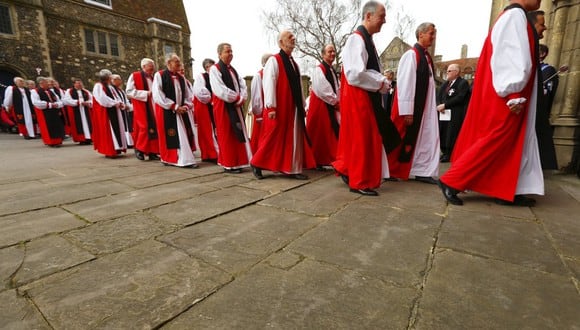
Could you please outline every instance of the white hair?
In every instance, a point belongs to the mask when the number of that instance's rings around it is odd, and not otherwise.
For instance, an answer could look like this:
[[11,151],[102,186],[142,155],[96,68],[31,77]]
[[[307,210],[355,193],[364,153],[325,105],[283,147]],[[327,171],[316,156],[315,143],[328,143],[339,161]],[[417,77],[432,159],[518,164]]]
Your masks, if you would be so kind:
[[14,77],[13,81],[15,85],[18,81],[23,81],[24,83],[24,79],[20,77]]
[[141,68],[144,68],[147,64],[151,63],[151,64],[155,65],[155,64],[154,60],[153,60],[149,58],[143,58],[141,61],[140,66],[141,64]]
[[119,79],[121,80],[121,76],[117,74],[112,74],[111,77],[112,80]]

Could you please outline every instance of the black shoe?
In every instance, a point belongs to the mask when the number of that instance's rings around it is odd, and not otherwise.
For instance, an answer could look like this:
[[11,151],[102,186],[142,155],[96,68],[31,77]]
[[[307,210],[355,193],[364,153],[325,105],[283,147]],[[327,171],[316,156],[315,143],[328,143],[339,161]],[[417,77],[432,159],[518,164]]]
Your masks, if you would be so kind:
[[264,177],[260,168],[253,166],[251,166],[253,174],[258,180],[264,179]]
[[341,174],[340,175],[340,176],[343,182],[347,185],[349,184],[349,177],[345,175]]
[[363,189],[356,189],[350,188],[350,192],[357,193],[366,196],[378,196],[378,194],[376,191],[369,188]]
[[217,164],[217,159],[213,158],[208,158],[210,159],[202,159],[203,162],[208,162],[210,163]]
[[448,186],[441,181],[439,180],[437,181],[436,181],[438,185],[441,189],[444,196],[449,203],[455,205],[463,205],[463,201],[459,198],[457,196],[458,191]]
[[193,165],[186,166],[186,167],[194,169],[198,169],[199,167],[199,165],[197,164],[191,164]]
[[307,176],[303,174],[300,173],[296,174],[291,174],[287,175],[287,177],[299,180],[307,180],[309,179],[308,176]]
[[157,154],[151,153],[148,155],[148,159],[151,161],[156,160],[160,160],[160,158]]
[[430,184],[437,184],[437,180],[436,180],[431,177],[419,176],[415,176],[415,179],[413,180],[417,181]]
[[232,173],[237,174],[242,173],[242,169],[240,168],[234,169],[230,169],[224,168],[224,172],[228,173]]
[[136,149],[135,150],[135,154],[136,158],[142,161],[146,159],[145,158],[144,153]]
[[317,171],[326,171],[326,168],[324,166],[320,165],[319,164],[316,168]]
[[515,206],[533,207],[536,203],[536,200],[532,198],[527,197],[523,195],[515,195],[514,200],[513,202],[497,198],[495,200],[496,203],[500,205]]
[[442,155],[440,159],[441,164],[442,163],[445,163],[450,162],[450,157],[447,155]]
[[26,135],[24,135],[24,139],[26,140],[30,140],[32,138],[30,136]]

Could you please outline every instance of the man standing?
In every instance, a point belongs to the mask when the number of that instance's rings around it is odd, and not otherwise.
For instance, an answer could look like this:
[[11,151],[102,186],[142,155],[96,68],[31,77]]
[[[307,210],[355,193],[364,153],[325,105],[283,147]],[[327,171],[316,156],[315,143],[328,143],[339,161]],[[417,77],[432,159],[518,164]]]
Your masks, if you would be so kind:
[[261,63],[262,67],[254,76],[251,83],[251,110],[253,117],[252,129],[250,141],[251,150],[254,155],[257,152],[259,145],[262,132],[264,101],[264,95],[262,86],[263,74],[263,69],[268,59],[273,55],[268,53],[263,55],[262,54]]
[[312,78],[312,85],[306,123],[307,122],[306,130],[312,144],[312,149],[316,163],[318,169],[323,169],[323,166],[330,165],[336,158],[336,153],[339,131],[339,99],[340,91],[336,73],[332,65],[336,57],[336,51],[334,45],[330,44],[324,47],[321,54],[323,59],[321,63],[314,71]]
[[407,180],[410,175],[414,175],[416,181],[435,184],[439,171],[439,132],[437,111],[435,82],[433,77],[434,69],[432,59],[427,50],[435,40],[436,34],[435,24],[426,22],[419,25],[416,31],[417,44],[403,55],[398,65],[398,86],[392,111],[391,117],[402,139],[401,145],[388,155],[390,173],[392,177]]
[[392,125],[383,107],[381,94],[385,94],[390,87],[386,78],[382,74],[379,58],[372,38],[373,34],[378,33],[385,22],[386,12],[384,5],[376,1],[369,1],[362,8],[362,24],[349,36],[343,49],[343,72],[341,82],[341,124],[336,161],[331,164],[341,176],[344,182],[348,184],[351,192],[357,193],[368,196],[377,196],[375,189],[379,187],[383,178],[389,178],[389,173],[386,152],[392,148],[392,143],[397,143],[396,135],[390,135],[388,124]]
[[[60,85],[58,81],[52,77],[49,77],[48,84],[49,88],[52,92],[54,94],[58,97],[58,99],[62,101],[63,98],[65,93],[60,87]],[[60,111],[60,115],[61,119],[63,122],[65,133],[65,138],[68,138],[70,133],[70,121],[68,117],[68,114],[64,106],[63,107]]]
[[462,205],[463,201],[457,197],[457,193],[466,190],[470,190],[495,197],[500,204],[531,206],[535,205],[535,200],[523,195],[528,194],[544,195],[544,185],[535,131],[537,82],[536,60],[538,55],[534,53],[535,46],[534,27],[526,20],[526,11],[539,9],[541,0],[510,0],[511,4],[500,14],[484,43],[477,70],[477,75],[463,128],[456,143],[450,169],[440,178],[440,185],[444,196],[451,204]]
[[296,44],[296,38],[292,32],[285,30],[280,33],[278,40],[280,52],[269,58],[264,69],[263,85],[264,97],[264,117],[263,130],[259,147],[251,162],[254,174],[259,179],[263,178],[262,169],[266,169],[271,171],[280,172],[289,177],[300,180],[308,180],[307,176],[302,173],[303,168],[315,168],[315,161],[310,148],[305,128],[305,119],[304,98],[302,92],[301,77],[299,67],[291,56]]
[[202,63],[205,72],[198,75],[194,81],[193,86],[193,90],[194,100],[193,100],[195,124],[197,127],[198,142],[202,161],[217,163],[218,155],[218,147],[215,130],[214,108],[212,102],[213,95],[209,77],[209,70],[215,63],[213,59],[205,58]]
[[67,106],[68,118],[70,119],[71,129],[71,135],[74,142],[78,142],[82,145],[86,145],[91,144],[92,139],[91,135],[92,129],[91,113],[92,103],[92,95],[88,90],[84,89],[82,81],[78,78],[73,80],[73,87],[67,90],[63,98],[63,103]]
[[383,95],[383,104],[388,116],[389,116],[389,119],[391,115],[391,111],[393,103],[394,95],[396,88],[396,82],[394,79],[394,71],[389,69],[384,72],[384,74],[387,79],[387,81],[390,85],[390,87],[387,93]]
[[52,147],[60,147],[62,143],[65,134],[63,121],[61,115],[63,104],[57,96],[49,88],[49,79],[44,77],[38,77],[38,83],[39,87],[35,90],[31,91],[31,99],[35,109],[42,139],[45,145]]
[[456,140],[462,126],[465,116],[465,111],[469,102],[469,83],[459,75],[460,69],[459,64],[450,64],[447,69],[447,79],[440,88],[438,95],[438,101],[437,110],[442,114],[449,111],[450,119],[439,121],[440,128],[441,146],[442,155],[440,159],[441,162],[449,162]]
[[118,95],[114,86],[111,85],[112,72],[106,69],[99,71],[99,82],[94,85],[93,92],[93,122],[94,134],[93,139],[94,149],[108,158],[117,158],[122,152],[126,152],[127,146],[123,116],[122,112],[126,109],[125,103]]
[[159,133],[159,145],[161,161],[165,164],[180,167],[198,168],[193,153],[195,149],[195,141],[194,136],[192,94],[185,81],[185,78],[178,73],[181,66],[180,58],[174,53],[168,56],[166,63],[167,69],[155,73],[152,90],[155,106],[157,125]]
[[247,88],[244,80],[231,65],[233,54],[231,45],[227,43],[220,43],[218,47],[219,62],[210,68],[209,77],[213,95],[213,100],[217,139],[220,152],[218,156],[218,164],[223,167],[226,172],[235,173],[241,173],[243,168],[249,166],[249,161],[252,155],[246,130],[242,107],[247,97]]
[[136,159],[145,160],[145,154],[151,160],[159,160],[159,143],[152,94],[153,75],[155,72],[155,64],[153,60],[148,58],[141,59],[141,70],[135,72],[130,75],[127,82],[126,91],[128,97],[132,100],[133,108],[133,138]]
[[14,77],[14,86],[8,86],[5,91],[3,106],[9,111],[11,108],[20,134],[26,139],[32,139],[36,138],[36,129],[37,123],[30,91],[26,86],[24,78],[19,77]]
[[123,88],[123,81],[120,75],[114,73],[111,77],[111,84],[117,96],[124,104],[124,111],[122,112],[125,131],[125,135],[127,143],[127,148],[133,148],[134,142],[132,137],[133,127],[133,106]]
[[545,25],[545,13],[540,10],[528,12],[527,16],[529,20],[534,26],[536,33],[536,44],[539,45],[537,50],[539,54],[538,75],[538,91],[536,126],[536,133],[538,144],[542,169],[558,169],[555,148],[553,141],[553,130],[550,121],[551,108],[558,84],[558,78],[556,69],[553,66],[543,63],[549,51],[548,47],[539,43],[539,39],[543,39],[543,32],[547,29]]

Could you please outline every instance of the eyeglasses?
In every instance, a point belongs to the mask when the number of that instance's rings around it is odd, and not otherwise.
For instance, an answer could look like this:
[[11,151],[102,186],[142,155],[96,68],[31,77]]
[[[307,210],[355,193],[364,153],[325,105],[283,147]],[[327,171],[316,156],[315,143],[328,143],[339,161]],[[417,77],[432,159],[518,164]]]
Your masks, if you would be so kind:
[[448,70],[447,73],[459,71],[457,70]]

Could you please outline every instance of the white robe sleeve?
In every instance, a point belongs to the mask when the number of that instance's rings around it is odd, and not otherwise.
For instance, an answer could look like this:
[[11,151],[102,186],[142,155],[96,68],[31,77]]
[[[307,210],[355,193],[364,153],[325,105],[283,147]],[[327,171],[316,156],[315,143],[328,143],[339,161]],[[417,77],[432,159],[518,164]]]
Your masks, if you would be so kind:
[[279,70],[276,58],[272,55],[267,61],[263,71],[263,77],[262,84],[264,95],[264,101],[263,103],[265,108],[274,108],[277,106],[276,97],[276,85],[279,74]]
[[333,90],[331,85],[326,78],[326,77],[320,67],[316,67],[312,76],[312,89],[316,96],[326,103],[334,105],[338,102],[338,95]]
[[[210,82],[214,95],[225,102],[231,103],[237,101],[238,97],[242,97],[238,91],[228,88],[223,81],[221,73],[215,65],[210,68],[209,72],[209,76]],[[232,80],[236,78],[232,74]]]
[[[128,98],[137,100],[142,102],[146,102],[148,98],[149,92],[150,91],[144,90],[138,90],[136,87],[135,82],[133,78],[133,74],[130,74],[127,82],[126,89],[126,94]],[[148,81],[145,82],[148,83]]]
[[168,98],[167,98],[162,89],[162,81],[161,74],[158,72],[154,74],[154,79],[152,89],[152,93],[154,102],[164,109],[171,109],[173,110],[175,102]]
[[41,100],[39,95],[36,89],[32,90],[31,91],[31,100],[33,104],[33,106],[39,109],[47,109],[49,104],[50,103],[42,100]]
[[8,86],[5,91],[4,96],[4,100],[2,105],[8,110],[12,105],[13,103],[13,88],[16,88],[13,86]]
[[414,111],[414,105],[416,82],[416,69],[417,71],[416,55],[415,51],[411,50],[405,52],[401,58],[398,66],[397,75],[397,87],[398,109],[399,115],[413,115]]
[[193,86],[193,93],[194,97],[198,99],[201,102],[205,104],[209,103],[211,101],[212,95],[210,91],[206,88],[205,81],[203,74],[199,74],[194,81]]
[[93,98],[102,106],[108,108],[112,107],[116,107],[119,103],[119,101],[113,98],[111,98],[107,95],[103,89],[103,85],[101,83],[97,83],[94,85],[93,92]]
[[360,35],[354,33],[349,36],[343,49],[342,56],[344,72],[346,78],[349,84],[365,90],[374,92],[378,91],[383,85],[387,83],[386,78],[380,72],[373,70],[367,70],[366,67],[369,55],[366,50],[364,41]]
[[[74,107],[79,106],[79,101],[72,98],[71,91],[71,89],[68,89],[65,93],[62,99],[62,103],[63,101],[64,105]],[[75,92],[77,91],[73,89]]]
[[262,78],[258,72],[253,78],[251,82],[251,106],[252,104],[251,110],[254,115],[259,116],[262,114],[263,109],[262,86]]
[[494,89],[500,97],[505,97],[511,94],[518,93],[524,89],[532,74],[532,58],[528,39],[527,24],[527,20],[523,11],[514,9],[503,13],[495,24],[491,34],[491,42],[493,46],[493,51],[490,62]]

